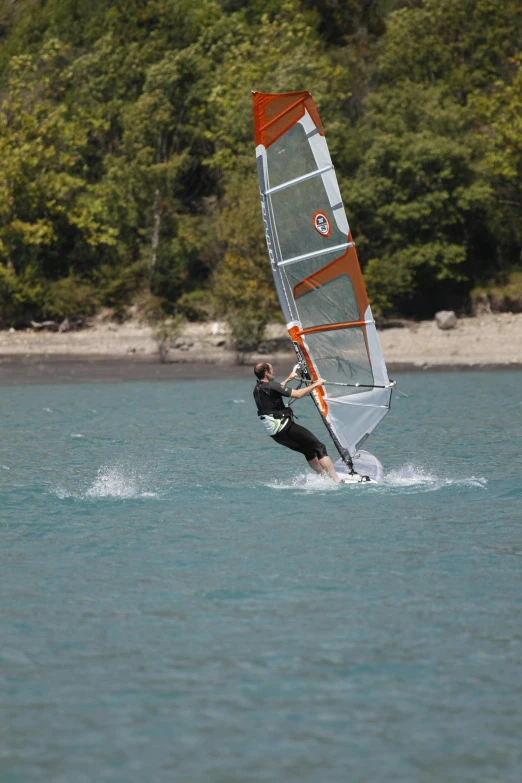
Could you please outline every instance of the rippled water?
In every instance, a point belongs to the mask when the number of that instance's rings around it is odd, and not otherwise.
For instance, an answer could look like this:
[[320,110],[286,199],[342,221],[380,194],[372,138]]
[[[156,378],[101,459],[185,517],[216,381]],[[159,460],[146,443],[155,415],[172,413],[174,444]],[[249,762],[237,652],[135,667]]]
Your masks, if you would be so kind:
[[[2,439],[0,446],[1,641],[0,655],[0,781],[10,782],[175,781],[206,783],[254,781],[317,783],[516,781],[522,780],[522,470],[522,373],[423,373],[397,378],[408,398],[395,395],[393,410],[367,445],[385,464],[386,478],[380,485],[337,486],[306,471],[304,459],[272,443],[255,419],[251,383],[230,380],[0,388]],[[300,423],[327,437],[309,399],[296,405]]]

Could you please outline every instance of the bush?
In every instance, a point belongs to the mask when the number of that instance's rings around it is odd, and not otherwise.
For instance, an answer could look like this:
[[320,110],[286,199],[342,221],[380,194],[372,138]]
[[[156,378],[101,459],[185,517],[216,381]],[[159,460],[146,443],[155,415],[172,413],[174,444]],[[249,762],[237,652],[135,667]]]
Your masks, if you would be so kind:
[[19,277],[13,269],[0,264],[0,327],[25,325],[32,319],[36,319],[41,316],[47,285],[46,281],[41,278],[38,273],[32,266],[28,266]]
[[152,335],[157,345],[160,360],[161,364],[167,361],[169,348],[174,339],[182,333],[185,323],[185,318],[180,314],[167,315],[165,308],[169,303],[154,295],[148,294],[140,304],[143,319],[151,326],[152,331]]
[[126,307],[132,303],[138,293],[144,288],[148,274],[146,261],[138,261],[126,266],[110,266],[106,264],[101,266],[96,276],[96,283],[98,287],[100,304],[113,308],[116,319],[121,318]]
[[47,284],[42,310],[43,317],[55,320],[61,320],[67,317],[89,316],[95,312],[98,302],[93,286],[81,280],[72,273],[66,277]]
[[176,301],[176,310],[189,321],[196,322],[203,322],[216,318],[217,305],[213,296],[209,291],[203,290],[196,290],[184,294]]
[[477,315],[487,312],[513,312],[518,313],[522,312],[522,269],[516,269],[509,272],[505,273],[504,278],[485,286],[477,286],[471,293],[471,301],[473,313]]
[[267,311],[260,311],[256,309],[245,308],[240,309],[228,314],[227,318],[231,331],[232,339],[236,354],[236,360],[238,364],[244,364],[248,362],[250,353],[256,350],[263,338],[268,321]]

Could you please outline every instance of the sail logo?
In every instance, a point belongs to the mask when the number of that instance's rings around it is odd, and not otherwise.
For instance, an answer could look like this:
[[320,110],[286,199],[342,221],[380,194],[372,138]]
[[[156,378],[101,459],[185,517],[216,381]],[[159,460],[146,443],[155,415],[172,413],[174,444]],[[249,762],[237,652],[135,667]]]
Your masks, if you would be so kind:
[[325,417],[327,413],[327,409],[323,402],[323,401],[317,391],[318,390],[315,390],[311,393],[318,408],[323,415]]
[[331,234],[331,226],[327,216],[322,211],[316,211],[313,217],[313,223],[314,227],[322,236],[327,237]]

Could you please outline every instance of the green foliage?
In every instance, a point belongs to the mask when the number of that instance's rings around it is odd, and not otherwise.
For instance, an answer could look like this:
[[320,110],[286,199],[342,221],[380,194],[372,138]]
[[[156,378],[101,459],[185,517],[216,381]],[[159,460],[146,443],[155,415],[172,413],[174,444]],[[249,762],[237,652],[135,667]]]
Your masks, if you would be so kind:
[[27,326],[30,320],[50,319],[59,321],[69,317],[93,315],[99,302],[95,288],[91,285],[78,279],[73,273],[56,281],[46,281],[34,265],[29,266],[18,276],[13,268],[6,268],[0,265],[0,321],[9,326]]
[[254,164],[250,89],[277,92],[306,89],[313,93],[323,120],[374,309],[381,314],[431,315],[437,307],[464,305],[471,289],[498,284],[498,274],[519,268],[522,243],[522,69],[520,0],[283,0],[75,0],[0,2],[0,76],[2,83],[0,115],[0,324],[25,323],[31,319],[91,313],[97,305],[110,306],[123,318],[128,305],[147,294],[159,303],[163,319],[181,312],[188,318],[226,317],[231,321],[238,350],[247,350],[259,340],[267,321],[279,313],[265,248]]
[[267,320],[263,312],[256,309],[241,308],[243,309],[228,312],[228,321],[230,326],[233,344],[236,352],[236,360],[238,364],[247,364],[250,360],[250,354],[257,349],[259,343],[263,340],[267,324]]
[[51,278],[68,269],[66,257],[56,269],[56,257],[61,255],[67,240],[83,245],[84,257],[93,256],[94,248],[115,243],[117,231],[106,224],[98,194],[91,189],[82,175],[82,158],[88,146],[88,132],[96,130],[96,123],[90,125],[80,113],[73,117],[60,98],[67,82],[67,71],[62,69],[69,52],[60,42],[52,40],[44,45],[37,60],[26,56],[12,58],[7,93],[0,109],[0,153],[3,163],[0,173],[0,259],[13,265],[20,272],[30,263],[36,264],[44,276]]
[[56,320],[61,320],[68,317],[92,315],[98,303],[95,291],[92,286],[78,279],[74,274],[49,283],[46,288],[42,309],[42,313],[45,318]]
[[6,268],[0,264],[0,322],[8,326],[25,326],[30,319],[35,317],[41,313],[47,287],[46,281],[42,279],[35,267],[29,266],[18,276],[12,267]]
[[490,211],[488,222],[494,234],[499,247],[498,264],[499,269],[510,268],[521,259],[522,233],[522,56],[519,54],[508,61],[514,72],[507,80],[495,80],[488,94],[481,91],[475,93],[471,96],[469,105],[477,119],[476,124],[477,137],[485,151],[481,162],[481,169],[495,193],[495,203]]
[[494,79],[510,70],[508,60],[520,49],[520,0],[447,0],[424,0],[417,7],[403,8],[393,13],[389,19],[385,47],[377,65],[381,79],[390,85],[407,79],[419,84],[438,84],[460,102],[465,103],[467,96],[476,89],[488,89]]
[[[515,175],[507,186],[519,163],[515,145],[505,144],[504,129],[509,126],[516,137],[517,85],[514,56],[521,36],[521,25],[514,22],[515,2],[499,4],[491,0],[425,0],[419,7],[405,8],[389,15],[384,49],[377,62],[379,82],[366,100],[346,156],[350,163],[350,179],[342,182],[352,227],[362,260],[367,262],[365,277],[376,312],[428,315],[451,300],[464,301],[475,280],[491,276],[505,264],[512,264],[520,250],[520,199],[514,190],[520,181]],[[518,202],[518,223],[511,213]],[[494,78],[501,74],[505,80],[500,85]],[[505,112],[512,121],[506,127]]]
[[478,314],[486,312],[492,312],[507,311],[521,313],[522,309],[522,269],[505,270],[505,271],[498,275],[498,279],[492,282],[487,287],[481,286],[475,287],[471,292],[471,300],[473,312]]
[[259,212],[259,199],[258,190],[255,181],[246,189],[240,177],[230,181],[227,196],[223,199],[222,210],[216,218],[216,235],[223,249],[223,257],[214,274],[213,287],[220,309],[219,314],[226,318],[230,325],[234,344],[239,362],[247,361],[247,353],[252,351],[263,338],[266,326],[279,312],[271,270],[265,259],[266,249]]
[[462,283],[472,276],[466,257],[478,224],[484,220],[487,207],[492,198],[491,188],[476,172],[477,151],[466,134],[467,119],[465,111],[451,100],[443,97],[438,87],[420,89],[417,85],[407,82],[386,90],[367,101],[366,127],[370,144],[353,180],[344,190],[349,192],[348,209],[361,257],[369,259],[365,274],[371,301],[379,315],[425,308],[424,293],[429,291],[433,309],[452,285]]
[[99,304],[113,309],[116,318],[123,318],[126,308],[143,289],[147,279],[147,265],[142,261],[137,261],[128,265],[116,265],[103,264],[95,272],[92,277],[98,296]]
[[194,290],[183,294],[176,302],[176,308],[179,314],[189,321],[198,322],[203,322],[212,319],[219,310],[219,306],[213,294],[208,290]]

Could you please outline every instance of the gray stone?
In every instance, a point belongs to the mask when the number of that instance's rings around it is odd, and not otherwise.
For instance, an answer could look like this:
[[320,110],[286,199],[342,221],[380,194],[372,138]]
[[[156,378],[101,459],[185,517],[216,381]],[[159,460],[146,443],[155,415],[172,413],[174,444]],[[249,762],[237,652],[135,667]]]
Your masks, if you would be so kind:
[[447,330],[454,329],[457,325],[457,319],[456,315],[454,311],[440,311],[435,314],[435,318],[438,328],[443,330]]
[[188,350],[194,346],[194,341],[190,339],[183,337],[177,337],[170,345],[175,349],[182,350],[184,351]]
[[211,328],[211,335],[213,336],[222,335],[226,334],[226,330],[223,324],[217,321],[216,321],[212,323]]

